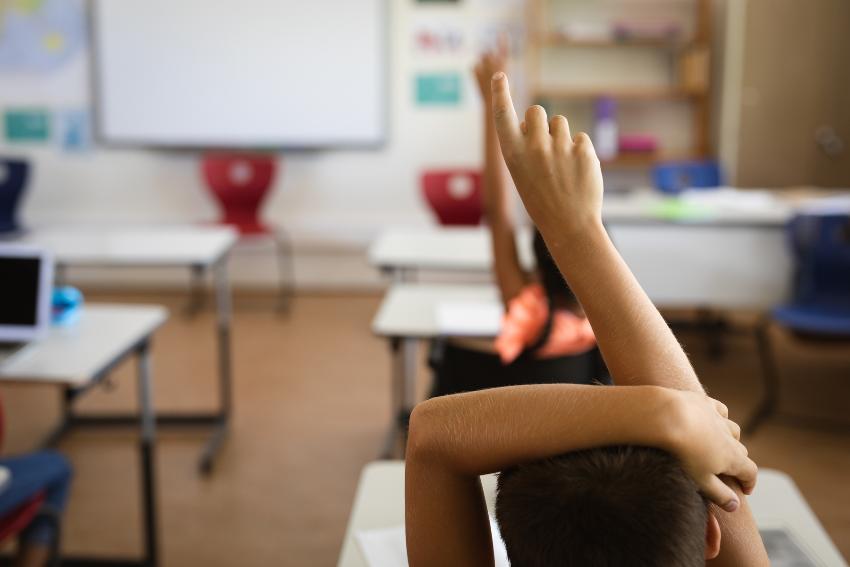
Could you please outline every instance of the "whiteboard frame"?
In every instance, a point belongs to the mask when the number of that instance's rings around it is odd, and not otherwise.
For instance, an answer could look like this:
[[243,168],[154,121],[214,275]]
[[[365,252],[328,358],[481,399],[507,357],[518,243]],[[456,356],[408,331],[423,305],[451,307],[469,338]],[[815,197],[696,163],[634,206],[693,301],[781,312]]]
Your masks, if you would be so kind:
[[136,148],[191,151],[226,150],[267,152],[282,151],[350,150],[366,150],[377,151],[385,148],[389,141],[391,107],[390,46],[391,39],[389,25],[391,8],[388,0],[377,0],[379,8],[380,49],[378,67],[381,74],[379,89],[381,112],[380,136],[377,141],[352,142],[328,139],[325,143],[291,144],[285,143],[275,144],[249,145],[242,142],[230,143],[223,140],[200,144],[195,141],[161,140],[127,137],[107,137],[103,131],[102,102],[102,76],[99,59],[97,3],[115,0],[87,0],[86,7],[88,18],[90,89],[92,96],[92,137],[97,145],[113,149],[132,149]]

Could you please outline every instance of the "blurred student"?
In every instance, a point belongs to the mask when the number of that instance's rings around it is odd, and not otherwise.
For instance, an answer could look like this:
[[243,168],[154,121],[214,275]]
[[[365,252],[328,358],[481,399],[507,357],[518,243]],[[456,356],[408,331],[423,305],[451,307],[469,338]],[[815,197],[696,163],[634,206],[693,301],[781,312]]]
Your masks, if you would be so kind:
[[[0,487],[0,523],[20,507],[35,498],[40,494],[44,494],[44,501],[36,516],[20,534],[18,552],[14,565],[18,567],[43,567],[48,566],[53,551],[58,549],[61,517],[67,501],[72,475],[72,470],[67,460],[59,453],[52,451],[42,451],[16,456],[0,456],[0,467],[5,468],[10,474],[8,481]],[[0,404],[0,444],[3,436],[3,419],[2,404]]]
[[706,396],[683,350],[610,241],[601,223],[602,179],[600,164],[589,138],[583,132],[573,137],[563,115],[548,120],[541,106],[529,108],[521,125],[515,112],[504,72],[493,76],[493,113],[503,153],[521,198],[592,323],[616,386],[540,385],[501,388],[432,399],[417,406],[412,416],[406,468],[406,531],[410,566],[493,565],[493,546],[479,475],[501,471],[495,511],[512,567],[577,566],[694,567],[706,564],[733,567],[768,566],[769,561],[745,497],[754,489],[757,470],[739,439],[741,429],[729,419],[726,406]]
[[474,70],[484,109],[484,137],[485,141],[483,187],[485,216],[491,237],[494,273],[505,309],[501,331],[495,342],[470,339],[454,339],[449,342],[438,342],[432,350],[431,366],[436,371],[432,395],[436,396],[499,386],[566,381],[586,384],[607,380],[607,372],[598,351],[593,331],[579,304],[554,262],[539,232],[535,231],[532,243],[537,266],[530,274],[521,267],[516,245],[516,225],[512,208],[510,181],[493,122],[490,79],[496,71],[505,71],[508,55],[507,41],[502,37],[497,48],[481,57]]

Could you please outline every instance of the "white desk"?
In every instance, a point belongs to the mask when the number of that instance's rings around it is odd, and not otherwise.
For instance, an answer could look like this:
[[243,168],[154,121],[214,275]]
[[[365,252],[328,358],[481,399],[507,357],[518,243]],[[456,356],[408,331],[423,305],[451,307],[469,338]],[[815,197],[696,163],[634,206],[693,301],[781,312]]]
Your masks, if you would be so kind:
[[[138,379],[140,412],[135,418],[141,425],[140,457],[142,499],[144,556],[138,563],[144,565],[156,565],[158,556],[155,475],[153,448],[155,440],[155,416],[152,404],[152,379],[150,371],[149,348],[151,336],[167,320],[167,310],[158,306],[87,304],[79,320],[74,326],[52,328],[45,339],[32,343],[0,363],[0,381],[27,384],[55,384],[64,388],[64,414],[60,424],[45,444],[52,445],[73,426],[100,425],[99,418],[73,415],[71,405],[75,398],[96,385],[118,364],[130,355],[136,354],[138,358]],[[63,561],[63,565],[91,565],[94,560],[80,559]]]
[[[440,304],[447,302],[467,302],[500,304],[499,291],[492,285],[436,284],[412,284],[398,283],[391,286],[386,294],[372,323],[372,330],[376,335],[389,339],[392,356],[391,394],[393,413],[391,426],[382,456],[386,458],[392,456],[399,437],[404,438],[410,412],[415,404],[416,349],[418,340],[438,337],[442,334],[437,319],[437,311]],[[495,337],[500,329],[494,326],[490,334]]]
[[[755,493],[749,500],[759,527],[763,529],[783,526],[790,529],[811,554],[820,559],[823,567],[846,567],[846,563],[790,478],[781,472],[762,469],[759,474],[759,483]],[[397,526],[404,524],[404,462],[385,462],[370,463],[362,472],[337,567],[368,567],[354,538],[356,531]],[[481,478],[488,509],[492,515],[494,510],[496,478],[493,474]]]
[[[211,471],[213,460],[225,438],[232,409],[231,316],[231,298],[227,273],[227,258],[237,239],[237,232],[229,227],[194,226],[93,227],[65,226],[34,229],[17,238],[16,242],[44,247],[54,254],[58,268],[77,266],[112,268],[186,267],[192,271],[194,290],[207,271],[212,271],[216,290],[219,409],[209,414],[180,414],[159,415],[157,421],[164,425],[213,426],[214,431],[202,454],[199,465],[202,472],[207,473]],[[117,423],[123,419],[115,415],[113,421]]]
[[[636,192],[628,195],[607,194],[603,204],[603,218],[615,244],[653,301],[663,307],[750,308],[767,308],[787,299],[790,284],[791,264],[784,237],[784,225],[798,207],[809,201],[787,197],[766,200],[763,206],[718,204],[697,208],[705,214],[688,214],[676,220],[662,211],[669,198],[654,192]],[[372,265],[393,275],[395,281],[406,281],[419,270],[490,272],[492,260],[488,233],[484,227],[434,227],[418,229],[393,229],[385,231],[371,246],[368,256]],[[533,266],[530,231],[525,229],[518,236],[521,261],[526,268]]]
[[[610,223],[606,225],[616,246],[652,300],[662,307],[766,308],[782,302],[788,296],[791,272],[791,263],[781,226],[756,226],[655,223]],[[371,264],[391,274],[396,282],[409,281],[419,270],[489,272],[492,260],[488,233],[485,227],[463,228],[434,228],[421,229],[397,229],[385,231],[370,248],[369,256]],[[529,231],[521,231],[518,244],[522,264],[528,268],[534,265]]]
[[106,267],[124,266],[129,267],[149,266],[178,267],[199,265],[209,267],[223,258],[235,244],[238,235],[229,227],[207,226],[160,226],[152,225],[139,227],[98,227],[66,226],[38,228],[26,233],[17,241],[44,247],[53,251],[60,264],[83,266]]

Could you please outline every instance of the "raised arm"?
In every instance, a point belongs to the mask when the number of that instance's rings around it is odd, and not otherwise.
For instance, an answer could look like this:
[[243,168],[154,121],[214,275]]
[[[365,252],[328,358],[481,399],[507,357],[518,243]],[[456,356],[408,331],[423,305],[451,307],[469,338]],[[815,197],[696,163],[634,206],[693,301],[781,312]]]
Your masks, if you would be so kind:
[[[406,517],[408,558],[411,566],[493,565],[492,544],[479,476],[522,463],[578,450],[609,445],[629,444],[657,447],[677,455],[693,478],[704,481],[722,472],[737,476],[747,486],[755,480],[756,469],[737,439],[740,429],[726,418],[726,407],[704,395],[653,387],[612,388],[564,384],[501,388],[436,398],[420,404],[412,414],[406,464]],[[725,495],[719,495],[717,500],[725,502]]]
[[494,274],[504,303],[515,297],[527,282],[527,277],[520,263],[516,246],[515,223],[512,209],[510,179],[500,148],[493,118],[491,90],[491,78],[496,71],[505,71],[508,55],[507,38],[501,37],[497,49],[482,55],[474,70],[482,101],[483,109],[484,155],[483,188],[485,219],[490,232]]
[[[698,392],[704,392],[686,355],[669,328],[614,247],[602,225],[601,210],[603,187],[600,164],[589,138],[583,132],[572,137],[566,117],[554,116],[548,123],[545,110],[539,106],[529,108],[521,125],[511,100],[507,78],[501,73],[493,77],[494,118],[505,159],[525,206],[544,238],[553,257],[582,306],[593,327],[600,348],[615,383],[627,385],[654,385]],[[770,564],[750,511],[738,487],[731,483],[743,505],[739,511],[729,514],[716,510],[724,543],[715,565],[753,566]]]

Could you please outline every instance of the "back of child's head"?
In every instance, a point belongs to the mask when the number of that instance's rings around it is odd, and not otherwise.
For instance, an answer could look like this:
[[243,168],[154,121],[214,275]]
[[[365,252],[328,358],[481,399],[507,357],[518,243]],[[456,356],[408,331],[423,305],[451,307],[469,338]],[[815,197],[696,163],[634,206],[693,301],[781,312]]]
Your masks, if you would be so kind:
[[703,567],[708,504],[699,493],[695,484],[672,455],[660,450],[641,447],[622,446],[585,450],[522,465],[503,472],[499,476],[496,508],[497,518],[512,567],[552,567],[560,565],[654,567]]
[[533,249],[536,261],[537,273],[540,279],[540,282],[551,302],[559,306],[569,305],[576,302],[575,296],[563,277],[557,265],[549,252],[544,240],[540,233],[535,228],[533,240]]

